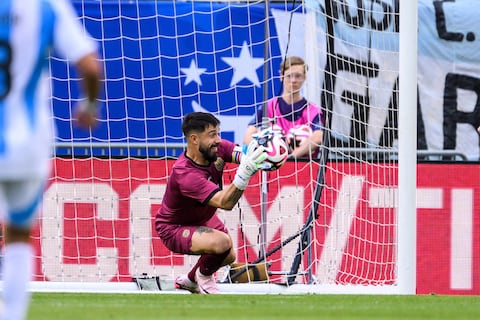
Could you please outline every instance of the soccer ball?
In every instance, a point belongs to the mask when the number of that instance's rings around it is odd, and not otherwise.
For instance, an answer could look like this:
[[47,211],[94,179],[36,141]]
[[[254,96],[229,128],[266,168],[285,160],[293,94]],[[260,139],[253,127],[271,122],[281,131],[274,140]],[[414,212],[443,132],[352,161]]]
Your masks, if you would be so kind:
[[265,129],[257,135],[256,140],[258,145],[260,145],[264,147],[268,157],[264,160],[272,165],[270,169],[264,169],[268,171],[273,171],[278,169],[287,161],[288,155],[288,146],[283,135],[274,132],[270,129]]
[[294,149],[302,144],[311,136],[313,132],[310,126],[305,124],[304,125],[300,125],[292,128],[288,131],[287,136],[288,145],[293,149]]

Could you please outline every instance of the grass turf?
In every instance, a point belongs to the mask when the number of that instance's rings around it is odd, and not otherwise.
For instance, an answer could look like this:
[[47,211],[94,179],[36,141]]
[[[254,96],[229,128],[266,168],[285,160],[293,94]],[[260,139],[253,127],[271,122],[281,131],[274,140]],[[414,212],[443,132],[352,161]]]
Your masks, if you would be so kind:
[[109,319],[257,319],[336,319],[437,319],[480,319],[480,296],[448,296],[426,295],[411,296],[405,295],[264,295],[213,295],[209,296],[184,294],[107,294],[67,293],[33,293],[28,319],[35,320],[51,319],[84,320]]

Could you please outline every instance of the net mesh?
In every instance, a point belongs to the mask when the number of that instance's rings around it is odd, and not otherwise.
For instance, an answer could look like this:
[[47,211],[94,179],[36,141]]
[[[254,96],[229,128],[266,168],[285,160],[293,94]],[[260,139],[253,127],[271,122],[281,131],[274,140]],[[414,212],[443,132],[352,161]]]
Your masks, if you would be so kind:
[[[279,171],[255,175],[238,205],[231,211],[218,210],[234,241],[238,263],[265,262],[268,268],[266,283],[287,283],[395,285],[397,183],[396,126],[398,83],[398,1],[272,1],[267,8],[264,1],[231,2],[227,1],[166,2],[160,1],[72,1],[87,31],[98,42],[104,68],[101,126],[91,132],[81,131],[71,123],[71,109],[80,98],[78,77],[68,64],[53,53],[50,62],[52,74],[52,106],[58,133],[51,177],[48,184],[39,226],[33,235],[37,250],[35,279],[43,281],[124,282],[144,273],[171,280],[190,269],[197,257],[174,254],[165,248],[156,234],[153,221],[160,204],[171,167],[185,146],[180,124],[184,115],[193,111],[210,111],[221,120],[222,137],[240,144],[256,109],[270,98],[281,94],[280,63],[286,56],[300,56],[308,63],[308,74],[301,94],[323,110],[324,138],[319,157],[288,161]],[[231,183],[237,166],[227,165],[224,176],[225,184]],[[217,276],[225,278],[227,273],[223,268]]]

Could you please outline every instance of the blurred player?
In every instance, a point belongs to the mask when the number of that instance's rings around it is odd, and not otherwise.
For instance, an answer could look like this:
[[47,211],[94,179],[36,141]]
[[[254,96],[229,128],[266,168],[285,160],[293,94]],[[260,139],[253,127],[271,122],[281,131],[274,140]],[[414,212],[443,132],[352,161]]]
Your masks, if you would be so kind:
[[64,57],[74,62],[79,73],[83,78],[83,87],[87,97],[86,102],[76,108],[77,120],[80,125],[87,127],[96,124],[97,100],[102,70],[97,61],[96,44],[87,38],[70,4],[63,0],[2,0],[0,6],[0,205],[4,229],[4,257],[2,265],[3,289],[3,319],[24,319],[27,314],[30,297],[27,288],[33,272],[33,251],[29,243],[31,230],[35,220],[35,214],[42,199],[43,189],[49,175],[54,131],[48,100],[49,90],[48,78],[46,74],[49,50],[53,48]]
[[[196,264],[187,275],[178,277],[175,281],[176,288],[188,290],[194,293],[211,294],[218,293],[218,288],[213,274],[222,266],[232,263],[236,257],[231,238],[223,223],[216,215],[217,208],[231,210],[241,197],[251,177],[260,167],[267,156],[262,146],[256,148],[257,144],[253,141],[244,155],[234,143],[219,138],[219,119],[208,113],[194,112],[185,116],[182,126],[182,130],[187,140],[187,147],[177,160],[174,165],[167,184],[161,207],[156,216],[155,223],[156,229],[165,246],[173,252],[200,256]],[[226,162],[240,163],[232,184],[222,190],[222,181],[223,169]]]
[[[318,147],[322,141],[323,133],[322,129],[323,125],[322,113],[319,107],[312,103],[307,101],[301,94],[301,89],[306,79],[306,73],[307,67],[303,59],[299,57],[293,56],[285,59],[281,64],[280,68],[281,80],[283,84],[283,91],[281,96],[270,99],[267,103],[267,114],[269,119],[273,119],[275,124],[272,129],[279,132],[286,137],[291,149],[290,157],[296,158],[303,157],[316,157],[318,153]],[[263,110],[261,106],[257,110],[255,117],[249,124],[244,137],[244,143],[247,144],[252,140],[252,135],[258,132],[262,124]]]

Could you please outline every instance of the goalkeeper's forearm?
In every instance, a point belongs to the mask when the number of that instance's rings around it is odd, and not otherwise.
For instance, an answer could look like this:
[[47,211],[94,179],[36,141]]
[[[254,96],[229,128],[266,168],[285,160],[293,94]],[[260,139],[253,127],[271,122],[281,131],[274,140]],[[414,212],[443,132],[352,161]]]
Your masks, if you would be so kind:
[[243,194],[244,190],[240,189],[233,183],[224,189],[216,193],[209,201],[209,205],[219,208],[227,210],[232,210],[239,200]]
[[243,190],[247,187],[249,181],[251,176],[250,174],[243,172],[240,167],[239,169],[236,173],[234,178],[233,183],[238,189]]

